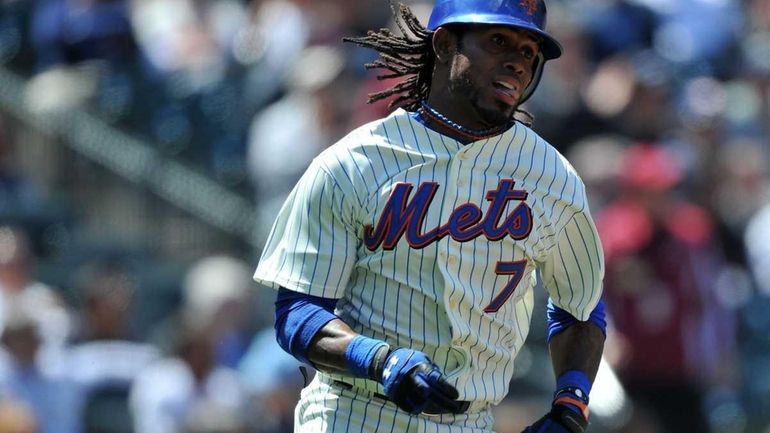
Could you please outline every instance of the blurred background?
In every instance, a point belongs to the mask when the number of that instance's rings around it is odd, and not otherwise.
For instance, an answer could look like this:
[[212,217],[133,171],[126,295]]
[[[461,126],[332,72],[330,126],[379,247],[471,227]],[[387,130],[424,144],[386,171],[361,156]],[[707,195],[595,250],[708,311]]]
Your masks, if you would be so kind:
[[[254,284],[250,277],[277,209],[312,157],[353,128],[388,113],[384,104],[366,106],[364,95],[393,84],[376,81],[362,66],[374,53],[340,43],[342,37],[392,25],[389,5],[380,0],[0,0],[0,433],[280,433],[292,430],[292,411],[304,381],[294,360],[279,349],[272,334],[274,292]],[[536,116],[535,129],[568,157],[585,180],[607,259],[605,294],[611,317],[605,359],[592,395],[593,433],[770,433],[770,4],[769,0],[549,0],[549,30],[565,45],[564,57],[548,64],[542,85],[525,107]],[[510,396],[496,409],[499,433],[516,433],[547,410],[554,384],[545,343],[544,313],[539,310],[527,345],[518,357]],[[425,23],[433,3],[409,2]]]

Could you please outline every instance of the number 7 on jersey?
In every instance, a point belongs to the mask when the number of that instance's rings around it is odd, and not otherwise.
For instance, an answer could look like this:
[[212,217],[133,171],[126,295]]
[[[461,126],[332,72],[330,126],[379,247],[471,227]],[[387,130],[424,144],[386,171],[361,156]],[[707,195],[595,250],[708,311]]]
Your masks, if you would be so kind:
[[485,307],[483,311],[486,313],[496,313],[510,297],[523,277],[527,262],[527,260],[520,260],[518,261],[498,261],[496,265],[495,272],[498,275],[510,275],[511,278],[499,294],[491,301],[489,305]]

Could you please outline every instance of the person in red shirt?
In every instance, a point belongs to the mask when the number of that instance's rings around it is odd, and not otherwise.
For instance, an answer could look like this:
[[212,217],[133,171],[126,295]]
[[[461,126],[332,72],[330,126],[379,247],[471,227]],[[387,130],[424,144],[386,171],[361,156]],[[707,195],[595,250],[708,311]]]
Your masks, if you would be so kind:
[[650,144],[641,144],[629,147],[622,158],[619,197],[596,215],[597,227],[604,246],[606,263],[605,294],[613,325],[625,349],[618,372],[633,398],[656,415],[666,432],[709,431],[701,406],[706,389],[729,378],[730,355],[734,352],[735,330],[734,318],[718,303],[715,287],[717,277],[724,265],[710,214],[705,209],[678,196],[676,190],[682,179],[682,171],[672,156],[663,147]]

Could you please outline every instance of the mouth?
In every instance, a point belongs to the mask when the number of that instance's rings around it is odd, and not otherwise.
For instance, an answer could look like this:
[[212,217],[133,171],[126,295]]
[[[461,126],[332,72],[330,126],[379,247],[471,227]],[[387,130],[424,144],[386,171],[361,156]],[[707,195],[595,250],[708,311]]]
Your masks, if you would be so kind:
[[520,96],[519,85],[513,81],[503,80],[498,80],[493,82],[494,93],[497,99],[498,99],[510,106],[516,105]]

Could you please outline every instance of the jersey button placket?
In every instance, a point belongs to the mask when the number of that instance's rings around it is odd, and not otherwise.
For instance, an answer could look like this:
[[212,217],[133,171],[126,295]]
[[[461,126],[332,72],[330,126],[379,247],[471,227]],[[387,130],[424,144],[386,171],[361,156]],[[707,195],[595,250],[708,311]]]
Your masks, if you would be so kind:
[[[462,149],[453,155],[449,163],[449,176],[445,191],[446,197],[442,211],[442,215],[446,216],[451,214],[456,204],[458,197],[458,188],[462,187],[460,180],[461,166],[461,160],[460,156],[464,153]],[[457,316],[457,310],[459,306],[458,294],[453,292],[457,291],[453,283],[447,285],[444,295],[445,308],[447,309],[447,317],[453,326],[452,336],[458,330]],[[439,257],[444,263],[442,267],[451,274],[455,272],[459,262],[456,255],[452,254],[451,242],[446,238],[440,242],[440,250]],[[451,277],[447,282],[452,282]]]

